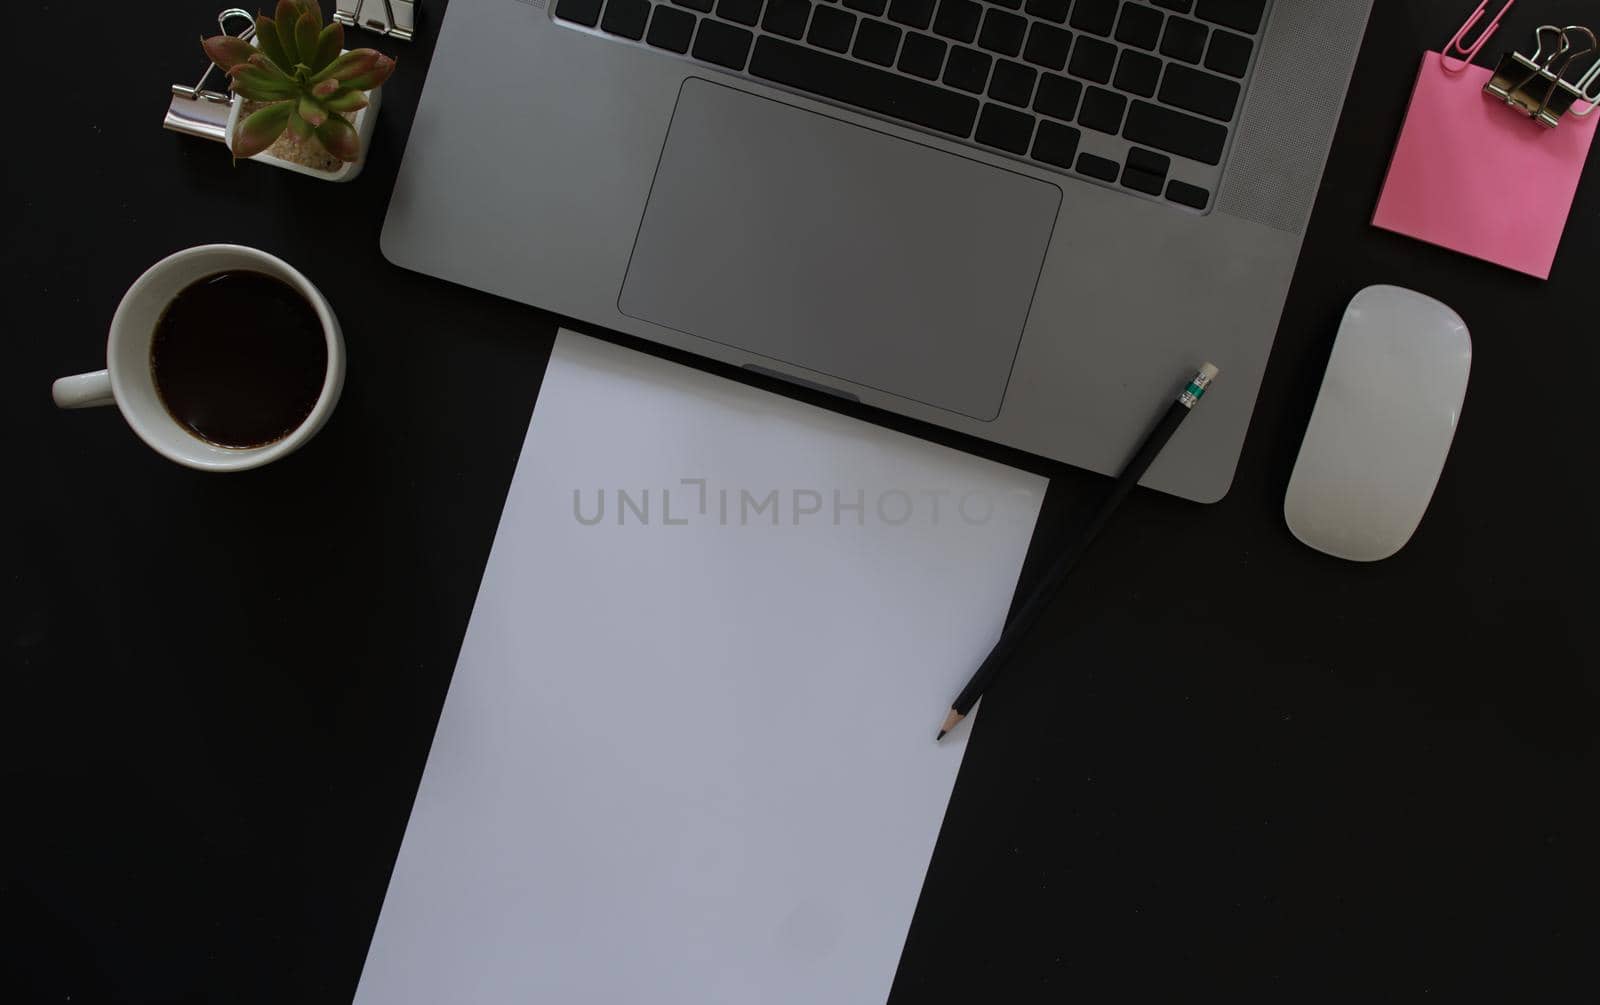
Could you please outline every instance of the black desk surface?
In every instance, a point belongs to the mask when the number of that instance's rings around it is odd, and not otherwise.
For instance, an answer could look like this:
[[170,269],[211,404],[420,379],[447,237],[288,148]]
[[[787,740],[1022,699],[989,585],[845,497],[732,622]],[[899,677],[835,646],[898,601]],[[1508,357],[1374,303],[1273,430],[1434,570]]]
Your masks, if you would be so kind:
[[[343,187],[230,160],[220,147],[160,130],[168,83],[191,80],[214,3],[190,0],[95,10],[32,0],[10,6],[7,49],[14,89],[4,167],[7,510],[4,698],[0,700],[0,997],[10,1001],[341,1002],[352,996],[559,319],[396,269],[381,258],[376,240],[444,6],[432,1],[420,43],[365,42],[399,55],[365,176]],[[1235,485],[1210,508],[1139,492],[1090,555],[1015,672],[991,693],[972,741],[902,963],[893,1001],[1260,1000],[1596,1000],[1599,669],[1591,636],[1598,476],[1587,438],[1600,362],[1593,298],[1600,244],[1600,156],[1591,159],[1553,279],[1543,284],[1367,226],[1423,48],[1448,39],[1471,0],[1378,2]],[[142,447],[113,411],[56,412],[50,379],[103,365],[104,330],[125,286],[161,255],[217,240],[251,244],[287,257],[327,291],[346,329],[350,379],[331,425],[289,461],[239,477],[181,470]],[[1280,515],[1285,486],[1344,304],[1377,281],[1409,286],[1453,304],[1476,335],[1472,386],[1450,461],[1422,529],[1396,558],[1371,566],[1340,563],[1296,544]],[[1033,556],[1055,547],[1101,479],[878,416],[880,420],[1045,472],[1055,480]],[[1593,16],[1592,4],[1543,0],[1518,5],[1490,50],[1524,42],[1539,18]],[[1173,573],[1205,556],[1198,581]]]

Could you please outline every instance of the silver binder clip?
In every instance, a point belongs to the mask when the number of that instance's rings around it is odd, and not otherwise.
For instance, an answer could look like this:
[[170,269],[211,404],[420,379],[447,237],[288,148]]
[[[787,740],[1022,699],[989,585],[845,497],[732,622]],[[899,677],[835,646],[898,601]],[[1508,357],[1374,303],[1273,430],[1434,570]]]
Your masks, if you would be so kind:
[[386,36],[408,41],[414,37],[416,26],[423,0],[337,0],[337,7],[333,18],[347,27],[360,27]]
[[[172,97],[163,125],[170,130],[219,142],[226,142],[226,128],[234,96],[223,82],[221,90],[208,89],[207,84],[214,73],[220,73],[216,64],[208,63],[204,72],[193,86],[175,84],[171,86]],[[248,41],[255,36],[255,19],[250,13],[237,7],[223,10],[218,16],[218,26],[223,34],[229,34],[229,23],[242,24],[238,37]]]
[[1579,57],[1594,54],[1597,48],[1596,35],[1586,27],[1545,25],[1536,32],[1537,49],[1531,57],[1517,52],[1506,53],[1484,89],[1485,93],[1503,102],[1546,128],[1555,128],[1569,111],[1580,118],[1591,114],[1600,98],[1600,93],[1590,94],[1600,76],[1600,61],[1575,83],[1564,79]]

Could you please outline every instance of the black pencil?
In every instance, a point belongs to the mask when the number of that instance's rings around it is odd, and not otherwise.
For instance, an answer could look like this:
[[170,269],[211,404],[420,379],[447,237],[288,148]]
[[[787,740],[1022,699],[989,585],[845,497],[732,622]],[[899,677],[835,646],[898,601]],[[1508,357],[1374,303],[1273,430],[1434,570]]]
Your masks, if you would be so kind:
[[1207,362],[1191,380],[1125,467],[1081,537],[1057,559],[1040,584],[1007,626],[994,647],[956,699],[937,736],[940,740],[969,713],[983,692],[1009,661],[1021,641],[1028,633],[1059,590],[1076,564],[1145,473],[1218,373],[1218,368]]

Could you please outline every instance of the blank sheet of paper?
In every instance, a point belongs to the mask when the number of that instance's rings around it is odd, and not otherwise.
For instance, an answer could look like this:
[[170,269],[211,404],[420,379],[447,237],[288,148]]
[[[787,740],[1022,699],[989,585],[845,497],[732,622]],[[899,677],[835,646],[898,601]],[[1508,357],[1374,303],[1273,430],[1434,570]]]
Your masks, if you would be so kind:
[[564,331],[557,339],[355,999],[359,1003],[558,1003],[562,1005],[877,1005],[886,999],[967,739],[964,726],[940,745],[933,738],[952,698],[1000,633],[1046,486],[1042,478],[674,364]]

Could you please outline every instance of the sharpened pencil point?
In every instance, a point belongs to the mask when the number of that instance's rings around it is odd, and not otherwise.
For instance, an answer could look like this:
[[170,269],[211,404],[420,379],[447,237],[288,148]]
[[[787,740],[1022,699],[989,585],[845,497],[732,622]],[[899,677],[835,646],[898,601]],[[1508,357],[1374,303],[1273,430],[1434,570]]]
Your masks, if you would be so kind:
[[940,740],[959,724],[966,716],[952,708],[949,714],[943,724],[938,734],[936,741]]

